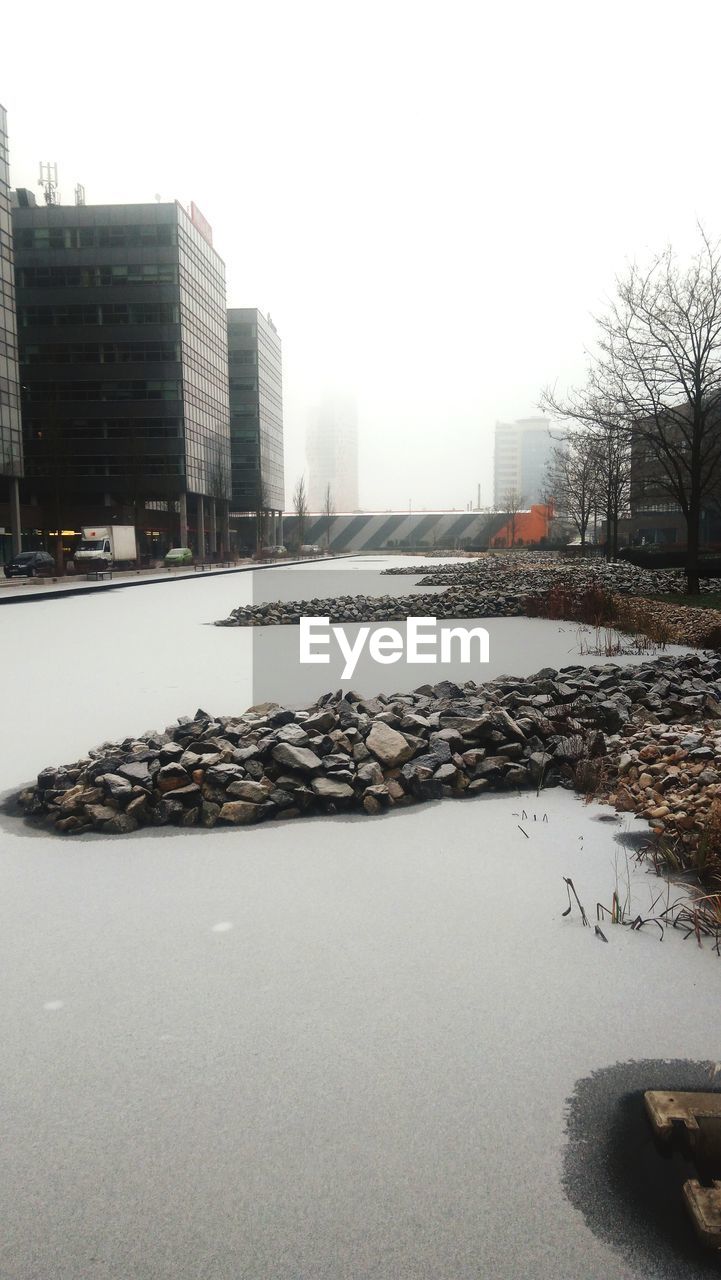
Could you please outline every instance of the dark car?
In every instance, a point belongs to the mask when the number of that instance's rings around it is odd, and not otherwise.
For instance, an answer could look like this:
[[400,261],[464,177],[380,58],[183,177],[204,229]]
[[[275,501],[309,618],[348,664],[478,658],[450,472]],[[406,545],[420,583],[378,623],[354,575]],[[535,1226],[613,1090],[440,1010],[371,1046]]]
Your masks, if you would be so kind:
[[31,577],[53,573],[55,569],[55,563],[52,556],[43,551],[29,551],[20,553],[4,565],[5,577],[24,576]]

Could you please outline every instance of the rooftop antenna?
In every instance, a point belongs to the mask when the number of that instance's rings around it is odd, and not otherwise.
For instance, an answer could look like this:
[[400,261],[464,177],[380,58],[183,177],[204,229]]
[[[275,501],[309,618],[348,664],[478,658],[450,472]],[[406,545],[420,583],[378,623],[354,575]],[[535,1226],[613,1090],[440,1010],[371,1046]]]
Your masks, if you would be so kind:
[[44,190],[44,199],[47,206],[59,204],[59,200],[57,170],[57,164],[54,162],[40,162],[39,171],[40,174],[38,183]]
[[75,206],[85,206],[86,200],[84,185],[78,183],[75,187]]

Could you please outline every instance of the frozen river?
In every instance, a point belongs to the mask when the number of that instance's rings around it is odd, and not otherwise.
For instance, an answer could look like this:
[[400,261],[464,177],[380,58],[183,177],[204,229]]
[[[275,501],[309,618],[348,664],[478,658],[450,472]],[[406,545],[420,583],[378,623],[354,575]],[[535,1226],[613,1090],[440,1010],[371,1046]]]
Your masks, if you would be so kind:
[[[635,909],[646,911],[660,883],[626,861],[620,823],[562,791],[523,798],[500,796],[420,807],[382,818],[315,819],[239,831],[185,832],[61,841],[4,821],[1,850],[0,966],[3,993],[0,1277],[4,1280],[405,1280],[716,1275],[702,1255],[679,1245],[669,1223],[629,1214],[627,1190],[607,1180],[612,1160],[592,1163],[614,1125],[616,1096],[683,1074],[702,1087],[717,1056],[718,958],[678,938],[605,926],[606,944],[565,910],[564,875],[572,877],[591,916],[619,882],[629,886]],[[205,626],[251,596],[252,574],[233,575],[2,608],[0,617],[3,688],[2,791],[23,782],[49,761],[67,761],[97,742],[168,722],[199,707],[240,711],[250,700],[250,634]],[[498,619],[488,625],[501,669],[516,674],[574,661],[575,629]],[[349,590],[368,562],[345,562]],[[398,593],[402,579],[384,579],[378,591]],[[331,565],[302,570],[313,584]],[[577,1124],[570,1147],[564,1131],[567,1114]],[[684,1059],[689,1067],[658,1067],[665,1059]]]

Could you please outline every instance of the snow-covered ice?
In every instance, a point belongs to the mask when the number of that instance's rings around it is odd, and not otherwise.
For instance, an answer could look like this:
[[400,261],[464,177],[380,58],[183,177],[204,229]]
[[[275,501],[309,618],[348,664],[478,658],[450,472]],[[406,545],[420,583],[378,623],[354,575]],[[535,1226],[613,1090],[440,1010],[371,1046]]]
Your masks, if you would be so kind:
[[[571,876],[590,916],[629,877],[634,907],[645,912],[662,883],[628,860],[616,837],[630,826],[560,790],[441,803],[378,818],[307,819],[236,831],[169,831],[72,841],[33,834],[13,821],[0,828],[3,1118],[1,1275],[8,1280],[264,1279],[473,1280],[702,1275],[706,1268],[671,1255],[652,1236],[616,1249],[592,1232],[565,1196],[563,1177],[565,1103],[579,1078],[627,1059],[719,1058],[716,1024],[720,962],[707,947],[604,924],[605,944],[566,909],[563,876]],[[249,635],[203,625],[241,602],[250,574],[0,608],[4,687],[1,791],[21,783],[50,761],[66,761],[96,742],[164,724],[197,707],[239,711],[249,701]],[[558,624],[538,624],[527,670],[576,660],[552,647]],[[503,670],[522,661],[505,642]]]
[[[253,598],[253,574],[242,572],[43,601],[0,607],[0,667],[5,676],[3,690],[4,758],[0,768],[0,792],[26,783],[46,764],[70,762],[98,744],[161,727],[201,707],[213,713],[239,713],[253,702],[252,659],[254,641],[264,646],[264,668],[277,676],[275,699],[293,705],[310,702],[329,688],[324,667],[306,667],[303,689],[297,687],[289,657],[297,655],[298,627],[218,628],[210,624]],[[483,619],[490,633],[491,662],[472,673],[479,679],[491,679],[500,674],[528,675],[542,667],[606,661],[596,655],[579,656],[583,634],[576,625],[537,619]],[[293,570],[277,569],[260,570],[256,598],[276,599],[278,590],[291,597],[307,581],[306,596],[322,595],[324,577],[336,591],[341,563],[348,593],[358,590],[353,579],[362,578],[364,592],[372,583],[379,593],[414,591],[416,578],[383,578],[380,569],[405,559],[388,557],[311,563]],[[404,677],[398,667],[374,667],[365,694],[399,689]],[[407,682],[409,689],[430,678],[431,668],[418,667]],[[457,667],[457,678],[469,678],[468,669]],[[639,657],[620,657],[619,662],[640,662]],[[358,674],[348,684],[358,688]],[[667,653],[683,651],[671,645]]]

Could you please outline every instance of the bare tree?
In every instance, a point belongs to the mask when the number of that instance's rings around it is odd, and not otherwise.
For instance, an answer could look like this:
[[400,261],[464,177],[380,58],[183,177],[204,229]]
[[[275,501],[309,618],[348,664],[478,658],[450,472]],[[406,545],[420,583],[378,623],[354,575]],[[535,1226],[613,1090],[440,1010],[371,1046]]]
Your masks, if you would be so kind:
[[585,386],[572,392],[562,403],[551,390],[544,393],[542,405],[564,416],[596,427],[605,422],[631,447],[634,475],[634,498],[666,496],[678,504],[687,526],[686,577],[689,594],[699,592],[699,545],[702,508],[721,493],[721,251],[701,230],[701,245],[688,265],[682,268],[670,246],[643,270],[635,265],[617,282],[616,294],[607,314],[596,318],[598,341]]
[[325,532],[326,546],[328,551],[330,548],[330,530],[332,521],[336,514],[334,504],[331,484],[327,483],[324,495],[322,512],[326,522]]
[[507,528],[509,532],[507,536],[507,546],[511,547],[515,546],[517,518],[519,512],[522,508],[523,499],[516,486],[511,486],[505,493],[503,497],[503,509],[508,518]]
[[599,459],[594,439],[588,430],[570,434],[565,443],[554,446],[548,463],[546,488],[549,498],[555,505],[560,514],[570,520],[579,534],[581,547],[585,549],[588,527],[592,513],[598,501],[599,483]]
[[630,434],[622,425],[609,419],[598,426],[592,433],[592,446],[597,462],[597,503],[605,514],[606,530],[606,559],[616,559],[619,549],[619,521],[630,514],[630,496],[632,455]]
[[304,538],[305,524],[308,513],[308,505],[306,488],[304,475],[301,475],[296,482],[293,494],[293,507],[296,517],[296,538],[298,552],[304,543]]

